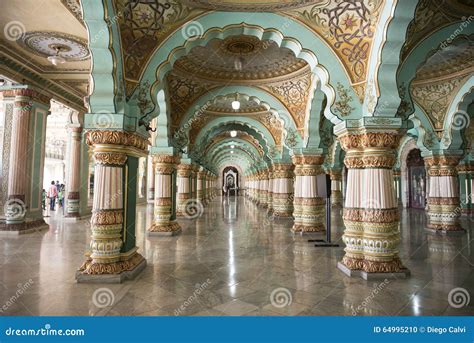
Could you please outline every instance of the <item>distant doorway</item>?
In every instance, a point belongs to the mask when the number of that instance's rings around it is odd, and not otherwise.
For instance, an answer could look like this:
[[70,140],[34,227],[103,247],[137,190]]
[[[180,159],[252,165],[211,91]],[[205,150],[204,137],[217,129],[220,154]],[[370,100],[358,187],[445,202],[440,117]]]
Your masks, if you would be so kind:
[[424,209],[426,204],[426,173],[423,159],[421,155],[421,151],[418,149],[412,149],[408,155],[407,160],[407,164],[409,183],[409,207],[411,208]]
[[238,195],[239,185],[239,177],[238,170],[234,167],[226,167],[223,172],[222,177],[222,194],[225,196],[234,196]]

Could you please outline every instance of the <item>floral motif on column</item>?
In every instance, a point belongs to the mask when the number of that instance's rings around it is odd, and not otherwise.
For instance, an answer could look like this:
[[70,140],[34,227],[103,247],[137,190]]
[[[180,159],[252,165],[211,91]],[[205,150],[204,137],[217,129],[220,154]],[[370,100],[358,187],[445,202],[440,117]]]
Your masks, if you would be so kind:
[[179,156],[165,155],[153,155],[154,183],[155,192],[154,207],[154,218],[152,226],[147,230],[151,233],[176,234],[180,232],[181,228],[177,221],[172,219],[176,213],[173,213],[173,202],[177,192],[174,192],[174,183],[175,181],[173,175],[176,169],[180,159]]
[[408,272],[401,262],[398,256],[398,246],[400,238],[399,227],[399,213],[393,180],[393,166],[396,161],[396,150],[400,137],[398,132],[368,132],[357,134],[347,134],[340,137],[341,147],[347,152],[344,162],[348,170],[347,187],[343,218],[346,229],[343,236],[343,240],[346,246],[345,255],[340,264],[352,272],[357,271],[368,273],[381,273]]
[[298,233],[319,232],[325,230],[324,220],[325,216],[325,199],[317,196],[317,175],[323,174],[322,164],[324,161],[324,156],[320,155],[295,155],[291,158],[293,159],[295,178],[294,210],[293,215],[295,220],[292,231]]
[[434,230],[446,232],[459,231],[464,231],[460,225],[459,218],[461,214],[458,179],[458,175],[457,166],[459,162],[460,156],[432,156],[424,158],[430,182],[428,198],[428,208],[426,213],[428,218],[427,228]]
[[90,254],[79,270],[78,274],[98,275],[103,274],[119,274],[126,271],[130,271],[139,265],[144,266],[145,262],[143,256],[138,253],[136,246],[125,253],[121,253],[124,238],[124,174],[127,157],[127,149],[140,150],[145,154],[148,146],[148,140],[131,133],[120,131],[95,130],[86,132],[86,143],[93,147],[93,155],[95,163],[94,196],[91,223],[91,231]]
[[277,217],[291,217],[293,214],[294,186],[294,165],[290,163],[285,164],[283,163],[275,163],[273,166],[273,214]]
[[267,207],[267,195],[268,189],[267,191],[268,185],[268,171],[267,169],[263,169],[260,173],[259,200],[259,205],[263,207]]
[[338,207],[342,207],[343,206],[342,185],[342,171],[339,169],[331,169],[330,171],[331,187],[331,202],[332,206]]

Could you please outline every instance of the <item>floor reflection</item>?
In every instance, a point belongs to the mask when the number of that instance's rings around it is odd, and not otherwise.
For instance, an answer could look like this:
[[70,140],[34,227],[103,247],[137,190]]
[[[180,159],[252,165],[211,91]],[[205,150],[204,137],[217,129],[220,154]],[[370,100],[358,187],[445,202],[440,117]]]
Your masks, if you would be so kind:
[[[463,224],[469,233],[459,237],[449,237],[427,234],[423,229],[425,222],[424,212],[419,210],[402,210],[401,215],[401,233],[400,256],[412,273],[412,277],[405,280],[389,278],[375,282],[345,277],[335,266],[344,255],[343,244],[338,248],[316,248],[306,240],[309,238],[291,234],[292,221],[270,218],[264,209],[241,197],[217,198],[206,207],[203,215],[195,220],[179,220],[184,232],[176,237],[147,237],[146,230],[152,219],[152,207],[139,207],[137,215],[137,244],[148,262],[148,266],[138,279],[119,285],[91,285],[74,283],[74,273],[83,261],[83,254],[88,245],[90,230],[88,221],[68,222],[56,217],[50,218],[51,227],[49,231],[16,237],[2,237],[0,244],[0,305],[8,304],[0,315],[287,315],[473,315],[474,303],[457,309],[449,304],[448,293],[459,286],[474,298],[474,282],[471,221],[463,218]],[[341,243],[343,225],[340,209],[332,209],[332,240]],[[98,288],[107,287],[113,295],[113,301],[104,307],[98,305],[94,298]],[[31,283],[19,298],[12,298],[20,288],[31,279]]]

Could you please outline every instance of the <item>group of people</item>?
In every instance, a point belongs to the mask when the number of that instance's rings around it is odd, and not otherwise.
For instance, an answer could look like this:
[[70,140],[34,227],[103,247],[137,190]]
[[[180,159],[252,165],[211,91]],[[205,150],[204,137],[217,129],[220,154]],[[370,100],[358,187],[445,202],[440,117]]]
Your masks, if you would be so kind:
[[63,207],[64,203],[65,185],[58,182],[51,181],[51,184],[47,192],[44,188],[42,191],[42,206],[43,210],[46,210],[47,199],[49,199],[49,209],[54,212],[57,202],[59,208]]

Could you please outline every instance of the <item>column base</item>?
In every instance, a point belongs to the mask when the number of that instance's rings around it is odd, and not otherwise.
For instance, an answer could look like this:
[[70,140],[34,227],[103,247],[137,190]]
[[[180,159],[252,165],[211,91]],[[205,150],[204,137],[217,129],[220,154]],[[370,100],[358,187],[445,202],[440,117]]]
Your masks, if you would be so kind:
[[33,220],[26,220],[22,223],[12,223],[0,222],[0,236],[7,235],[18,235],[31,233],[49,229],[49,225],[45,222],[43,218],[39,219]]
[[390,277],[397,278],[408,278],[411,274],[408,269],[404,269],[397,272],[374,272],[370,273],[362,270],[352,270],[345,265],[341,262],[338,262],[337,267],[340,270],[346,275],[350,277],[360,277],[365,280],[376,280],[385,279]]
[[389,276],[406,278],[406,277],[410,276],[410,271],[402,265],[402,263],[399,258],[396,258],[391,261],[379,261],[381,262],[352,258],[345,256],[342,261],[338,262],[337,266],[345,275],[352,277],[357,277],[359,276],[366,280],[385,278]]
[[297,224],[295,223],[292,228],[290,232],[304,234],[318,233],[325,232],[325,228],[324,224],[320,223],[315,224],[313,225],[301,224]]
[[178,235],[182,231],[181,227],[178,222],[174,221],[164,224],[154,224],[148,229],[147,234],[149,236],[173,236]]
[[93,264],[92,259],[88,258],[77,272],[75,278],[78,283],[122,283],[126,280],[130,280],[135,278],[145,268],[147,263],[145,258],[141,255],[136,253],[127,260],[106,264],[100,264],[102,263]]

